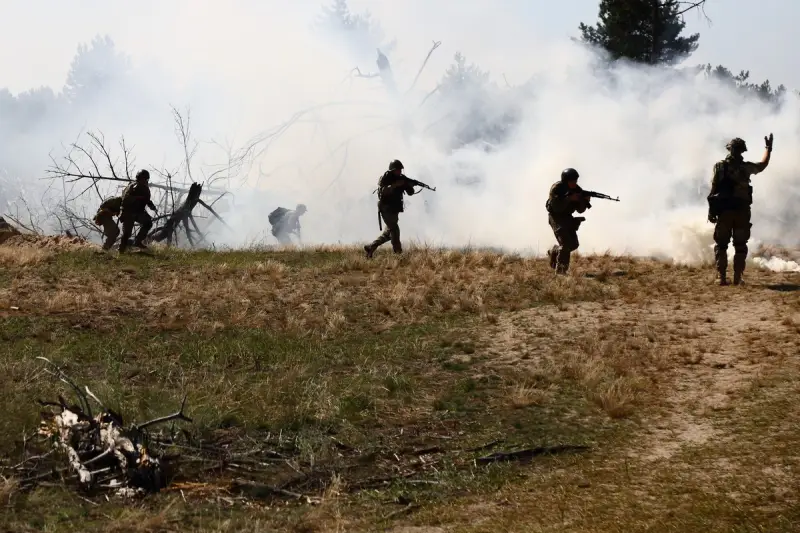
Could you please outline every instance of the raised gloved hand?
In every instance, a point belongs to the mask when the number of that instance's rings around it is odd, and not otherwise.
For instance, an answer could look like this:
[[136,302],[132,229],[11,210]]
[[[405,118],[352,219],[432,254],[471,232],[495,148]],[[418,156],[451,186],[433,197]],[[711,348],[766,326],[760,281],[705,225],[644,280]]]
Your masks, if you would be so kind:
[[765,145],[767,150],[772,151],[773,143],[773,135],[771,132],[767,138],[765,135]]

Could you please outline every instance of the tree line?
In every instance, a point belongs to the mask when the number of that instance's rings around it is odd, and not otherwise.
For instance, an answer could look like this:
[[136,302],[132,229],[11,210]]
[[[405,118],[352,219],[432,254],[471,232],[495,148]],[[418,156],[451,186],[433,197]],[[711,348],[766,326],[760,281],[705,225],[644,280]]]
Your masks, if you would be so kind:
[[[706,0],[601,0],[598,5],[598,19],[592,26],[582,22],[578,24],[578,35],[572,40],[602,52],[601,65],[611,73],[617,64],[628,63],[668,70],[677,77],[704,76],[707,80],[729,86],[745,98],[755,98],[779,108],[789,93],[784,85],[773,86],[769,79],[759,83],[751,81],[749,71],[743,69],[737,74],[723,65],[704,65],[686,66],[686,62],[699,46],[700,33],[686,34],[685,14],[704,10]],[[528,97],[535,97],[537,80],[531,79],[521,85],[511,86],[503,75],[504,85],[492,80],[489,71],[469,61],[459,50],[454,55],[452,63],[441,76],[436,88],[423,100],[447,119],[425,128],[437,141],[446,140],[442,148],[452,150],[468,145],[481,146],[488,151],[502,143],[521,120],[521,114],[517,106]],[[367,62],[376,48],[381,62],[386,66],[397,41],[386,42],[381,25],[367,13],[353,13],[345,0],[332,0],[331,4],[323,8],[316,27],[339,39],[357,61]],[[412,105],[404,101],[403,106]]]
[[[690,10],[703,10],[705,1],[655,0],[600,0],[598,20],[592,27],[584,23],[579,23],[580,41],[603,50],[612,62],[623,60],[650,65],[671,66],[688,59],[699,47],[700,33],[685,35],[685,22],[682,16]],[[727,84],[748,96],[754,96],[764,101],[780,104],[787,92],[783,84],[773,88],[769,80],[758,83],[751,83],[749,71],[742,70],[736,75],[725,66],[707,64],[694,67],[708,78]]]
[[[690,11],[703,9],[705,1],[655,0],[601,0],[598,5],[598,19],[593,25],[579,23],[576,41],[603,51],[609,68],[620,61],[672,69],[690,74],[702,74],[708,79],[727,84],[748,98],[752,97],[780,106],[789,92],[782,84],[774,87],[770,80],[755,83],[747,70],[734,71],[726,66],[709,64],[690,67],[679,67],[699,48],[699,33],[686,34],[683,16]],[[14,95],[8,89],[0,88],[0,157],[5,161],[3,170],[10,174],[18,174],[21,168],[13,168],[15,159],[6,150],[17,150],[16,144],[30,135],[44,134],[49,138],[67,132],[52,132],[53,124],[82,122],[88,109],[96,109],[113,87],[114,99],[130,101],[143,95],[129,94],[130,98],[120,98],[121,91],[136,93],[129,57],[117,50],[110,37],[97,37],[90,43],[79,46],[65,84],[58,92],[49,87],[41,87]],[[480,142],[487,151],[502,143],[520,120],[519,103],[535,93],[535,79],[512,87],[507,81],[501,85],[491,79],[489,71],[469,61],[463,53],[456,51],[452,63],[442,74],[437,84],[418,106],[437,109],[446,118],[428,129],[447,151]],[[346,0],[331,0],[330,4],[323,7],[315,26],[317,31],[329,33],[346,44],[352,56],[363,66],[377,56],[380,70],[374,77],[382,77],[384,83],[399,84],[387,66],[397,40],[387,41],[379,22],[367,13],[353,13]],[[120,109],[117,104],[105,108]]]

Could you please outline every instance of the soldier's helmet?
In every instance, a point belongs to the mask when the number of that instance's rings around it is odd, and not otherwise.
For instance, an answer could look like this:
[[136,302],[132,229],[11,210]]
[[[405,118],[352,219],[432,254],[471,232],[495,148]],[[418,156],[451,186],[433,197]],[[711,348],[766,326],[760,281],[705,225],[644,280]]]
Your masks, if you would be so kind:
[[135,177],[136,181],[145,180],[145,181],[149,181],[150,177],[149,171],[145,170],[147,169],[142,169],[137,173]]
[[579,173],[573,168],[567,168],[562,171],[561,176],[561,181],[563,182],[576,181],[579,177]]
[[733,152],[742,153],[747,151],[746,142],[742,139],[737,137],[732,139],[731,141],[727,143],[726,148],[729,152]]
[[389,165],[389,170],[402,169],[400,170],[404,169],[404,167],[402,163],[398,160],[393,160]]
[[301,214],[306,212],[307,210],[306,206],[303,204],[298,204],[296,207],[296,211]]

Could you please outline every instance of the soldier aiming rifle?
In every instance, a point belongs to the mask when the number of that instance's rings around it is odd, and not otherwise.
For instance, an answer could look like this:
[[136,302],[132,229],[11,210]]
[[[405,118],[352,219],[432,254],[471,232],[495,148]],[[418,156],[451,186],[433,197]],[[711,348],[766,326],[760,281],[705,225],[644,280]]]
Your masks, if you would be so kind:
[[593,191],[583,190],[578,184],[579,173],[574,168],[568,168],[562,171],[560,181],[552,185],[546,203],[549,223],[557,240],[558,244],[549,250],[550,267],[556,270],[556,273],[564,274],[568,271],[571,253],[579,248],[577,233],[580,224],[585,221],[585,217],[572,217],[574,212],[582,213],[587,209],[591,208],[590,198],[606,199],[619,202],[619,198],[613,198],[605,194]]
[[[404,212],[403,194],[411,195],[415,194],[414,186],[434,191],[437,190],[424,183],[407,177],[403,173],[404,166],[398,159],[390,162],[389,169],[380,177],[377,190],[378,196],[378,215],[379,227],[382,231],[378,238],[369,245],[363,246],[368,258],[372,257],[376,249],[385,243],[391,241],[394,253],[398,254],[402,253],[402,245],[400,240],[399,213]],[[386,228],[382,226],[381,221],[385,222]]]

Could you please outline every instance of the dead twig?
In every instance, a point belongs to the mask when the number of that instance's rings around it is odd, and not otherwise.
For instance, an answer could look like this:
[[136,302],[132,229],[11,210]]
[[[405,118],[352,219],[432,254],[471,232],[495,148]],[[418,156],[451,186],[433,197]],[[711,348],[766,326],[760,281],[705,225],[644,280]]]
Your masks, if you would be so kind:
[[477,464],[487,464],[497,462],[510,461],[514,460],[519,461],[525,461],[537,456],[546,455],[552,455],[570,452],[586,451],[590,449],[590,446],[576,445],[560,445],[556,446],[531,448],[510,452],[498,452],[484,457],[476,458]]
[[422,507],[418,504],[409,504],[401,509],[394,511],[383,517],[383,521],[388,521],[393,519],[402,515],[408,514]]
[[81,408],[88,417],[92,419],[92,411],[87,396],[80,389],[58,366],[48,359],[42,356],[37,356],[37,359],[43,360],[55,369],[55,375],[57,375],[61,381],[71,386],[82,403]]
[[415,77],[406,93],[409,94],[415,87],[418,80],[426,66],[431,56],[436,49],[442,44],[441,41],[433,41],[433,45],[426,56]]
[[316,499],[308,496],[265,484],[243,479],[234,479],[231,483],[231,489],[248,495],[255,498],[263,498],[275,495],[282,496],[304,501],[309,504],[315,504],[320,502]]
[[199,204],[206,208],[210,213],[224,225],[229,229],[232,229],[216,212],[210,205],[206,204],[203,200],[199,200]]
[[183,421],[192,422],[192,419],[188,417],[184,414],[184,410],[187,397],[184,395],[179,411],[172,414],[157,418],[144,423],[132,426],[134,429],[140,431],[150,426],[178,419]]

